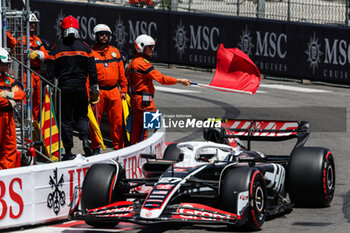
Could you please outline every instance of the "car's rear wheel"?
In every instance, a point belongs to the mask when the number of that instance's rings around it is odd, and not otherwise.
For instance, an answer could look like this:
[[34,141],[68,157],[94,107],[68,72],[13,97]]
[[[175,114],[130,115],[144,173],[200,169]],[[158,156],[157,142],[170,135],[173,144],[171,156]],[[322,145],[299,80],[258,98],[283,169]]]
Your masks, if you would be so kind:
[[221,193],[223,208],[227,211],[238,215],[241,219],[236,225],[251,229],[260,229],[264,222],[266,217],[266,185],[262,173],[255,168],[249,167],[236,167],[226,173],[222,185]]
[[[119,163],[115,164],[95,164],[90,167],[84,179],[82,189],[81,200],[82,210],[84,211],[104,206],[110,204],[114,202],[123,200],[121,197],[121,191],[118,184],[120,181],[123,172],[122,167]],[[113,222],[88,220],[84,221],[89,225],[96,227],[113,227],[120,222],[115,221]]]
[[308,206],[325,207],[329,206],[333,198],[335,189],[335,179],[336,179],[334,158],[331,152],[327,148],[309,147],[301,147],[292,152],[290,161],[288,165],[287,174],[287,188],[291,200],[298,206]]

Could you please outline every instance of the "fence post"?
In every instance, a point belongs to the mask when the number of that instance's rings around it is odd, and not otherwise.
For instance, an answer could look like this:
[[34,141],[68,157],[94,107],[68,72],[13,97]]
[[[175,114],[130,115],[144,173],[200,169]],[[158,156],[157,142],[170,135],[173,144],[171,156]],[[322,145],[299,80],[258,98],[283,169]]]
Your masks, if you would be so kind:
[[[31,73],[29,69],[26,69],[26,96],[27,100],[26,119],[27,120],[26,125],[26,135],[27,139],[32,140],[33,125],[32,124],[32,112],[33,108],[32,93],[32,78]],[[26,29],[25,33],[26,39],[25,55],[26,66],[30,68],[30,26],[29,21],[30,11],[29,0],[25,0],[25,21]],[[22,43],[24,43],[23,40]]]
[[287,17],[287,21],[290,21],[290,12],[291,4],[290,0],[288,0],[288,8]]
[[264,18],[265,14],[265,0],[258,0],[257,3],[257,18]]
[[192,0],[189,0],[188,11],[189,12],[191,12],[191,6]]
[[178,9],[179,0],[171,0],[171,11],[177,11]]
[[6,34],[6,27],[7,27],[5,19],[6,19],[6,2],[3,0],[1,0],[0,4],[1,10],[1,25],[0,42],[1,47],[6,48],[7,48],[7,46],[6,39],[7,41]]
[[237,0],[237,16],[239,16],[240,8],[240,0]]
[[345,6],[346,7],[345,12],[346,16],[345,14],[345,25],[349,25],[349,12],[350,0],[347,0]]

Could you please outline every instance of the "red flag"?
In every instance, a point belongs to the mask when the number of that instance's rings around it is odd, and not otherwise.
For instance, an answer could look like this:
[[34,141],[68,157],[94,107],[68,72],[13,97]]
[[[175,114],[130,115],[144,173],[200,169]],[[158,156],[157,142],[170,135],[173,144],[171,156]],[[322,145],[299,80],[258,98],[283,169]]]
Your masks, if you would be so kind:
[[254,95],[260,85],[261,75],[258,69],[251,59],[242,51],[237,48],[224,48],[224,44],[220,44],[220,46],[217,52],[217,62],[216,71],[214,76],[211,82],[207,87],[223,91],[245,93],[249,94]]

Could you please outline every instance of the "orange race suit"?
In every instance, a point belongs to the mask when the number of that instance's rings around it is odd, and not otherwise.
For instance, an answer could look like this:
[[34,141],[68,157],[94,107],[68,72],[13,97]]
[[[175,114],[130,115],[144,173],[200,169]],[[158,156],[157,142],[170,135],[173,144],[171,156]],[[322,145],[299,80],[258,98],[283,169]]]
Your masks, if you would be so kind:
[[[33,35],[29,37],[30,46],[30,50],[33,51],[39,51],[43,52],[44,56],[42,60],[38,57],[35,58],[30,60],[30,68],[36,72],[36,73],[41,74],[41,66],[43,62],[47,60],[49,56],[48,52],[44,46],[43,42],[41,40],[38,36],[34,35]],[[33,118],[34,120],[38,120],[40,108],[40,92],[41,94],[40,85],[40,78],[37,74],[31,73],[32,79],[32,112]],[[26,37],[25,36],[21,37],[17,40],[17,45],[22,45],[22,41],[25,48],[26,44]],[[26,76],[24,82],[24,86],[26,89]]]
[[[21,101],[25,97],[25,93],[21,84],[17,82],[12,78],[4,74],[0,74],[0,137],[0,170],[3,169],[14,168],[16,163],[16,153],[17,149],[16,136],[16,132],[15,123],[13,115],[13,101]],[[5,92],[10,95],[4,96]]]
[[[123,130],[123,119],[122,104],[120,92],[125,93],[127,92],[127,80],[125,76],[125,71],[122,58],[118,49],[108,44],[105,49],[101,49],[97,44],[92,49],[95,60],[97,72],[99,88],[100,90],[100,100],[93,108],[93,109],[97,116],[98,123],[100,124],[104,112],[106,112],[111,128],[111,137],[114,149],[120,149],[124,147]],[[96,149],[100,147],[94,133],[90,133],[92,143],[91,148]]]
[[[156,111],[153,99],[155,89],[153,84],[153,80],[154,80],[164,85],[172,85],[176,84],[177,79],[169,76],[163,75],[157,70],[154,67],[149,61],[139,54],[138,53],[127,68],[128,80],[130,88],[131,100],[131,106],[133,114],[133,123],[131,137],[131,144],[134,144],[143,140],[147,138],[147,130],[143,130],[143,113],[146,111]],[[142,104],[142,95],[151,95],[151,102],[147,107]]]
[[9,31],[6,31],[7,39],[7,47],[10,48],[11,52],[13,52],[16,45],[16,40]]

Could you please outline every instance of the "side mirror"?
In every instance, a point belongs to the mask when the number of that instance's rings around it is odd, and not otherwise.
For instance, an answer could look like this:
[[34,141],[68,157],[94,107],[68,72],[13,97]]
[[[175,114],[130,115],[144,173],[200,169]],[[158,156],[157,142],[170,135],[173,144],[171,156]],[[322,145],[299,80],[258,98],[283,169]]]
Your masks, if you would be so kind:
[[142,154],[144,153],[140,154],[141,158],[146,159],[156,159],[156,155],[154,154]]

